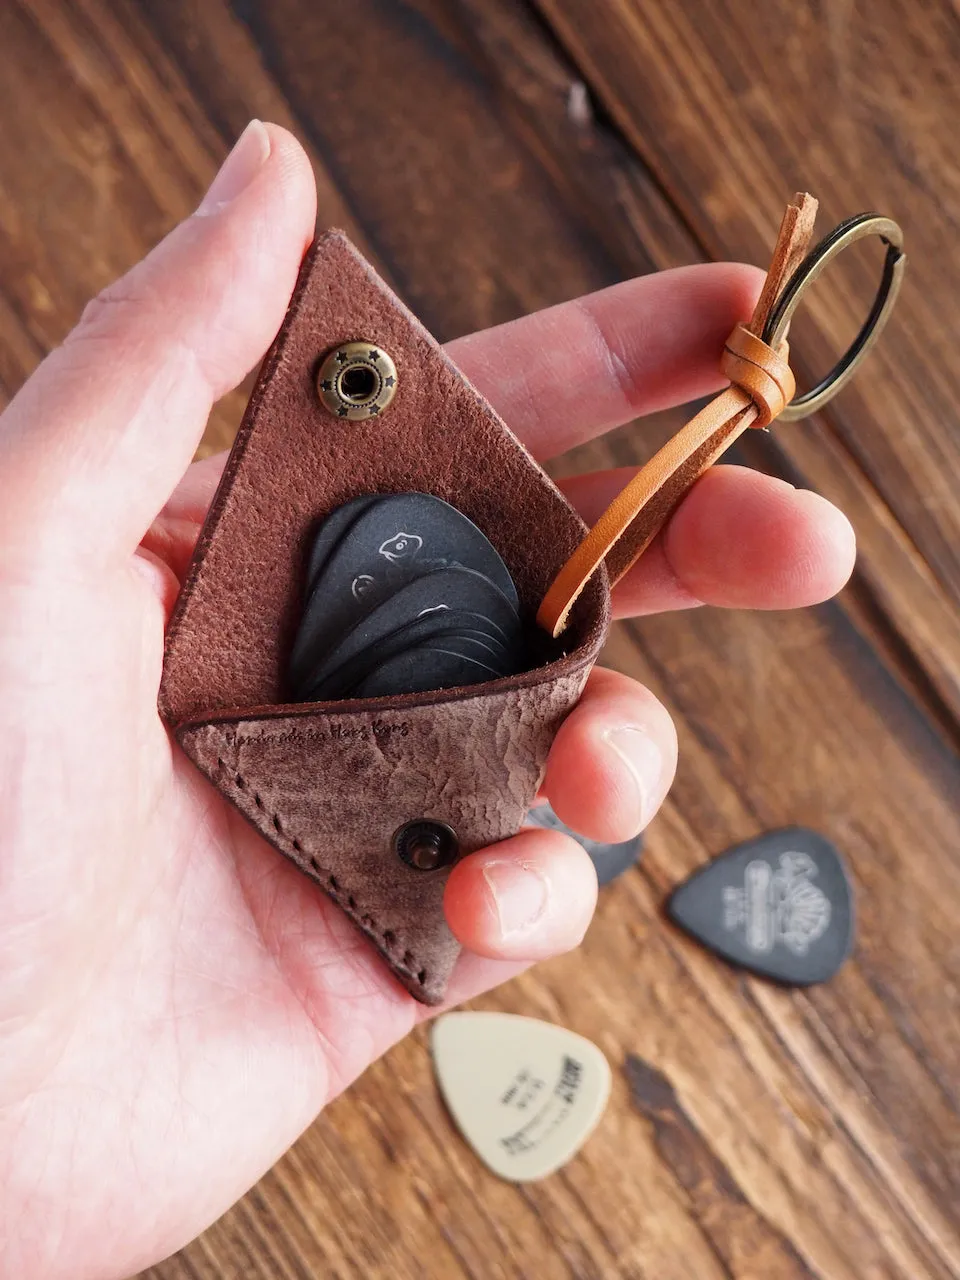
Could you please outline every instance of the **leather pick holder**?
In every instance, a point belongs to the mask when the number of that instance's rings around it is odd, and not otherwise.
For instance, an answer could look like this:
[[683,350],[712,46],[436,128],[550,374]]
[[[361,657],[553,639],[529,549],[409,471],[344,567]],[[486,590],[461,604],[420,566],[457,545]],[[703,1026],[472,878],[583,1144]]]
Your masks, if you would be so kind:
[[[319,237],[306,258],[282,329],[262,367],[167,633],[159,709],[188,757],[269,842],[317,883],[373,942],[400,982],[421,1002],[440,1002],[459,949],[444,920],[442,897],[449,868],[421,871],[400,860],[394,836],[405,824],[422,818],[453,828],[461,856],[517,832],[536,795],[554,734],[579,697],[609,625],[609,589],[605,573],[591,581],[560,644],[543,635],[539,665],[518,675],[465,689],[373,700],[302,704],[285,702],[284,666],[301,606],[306,542],[321,517],[358,495],[422,490],[444,499],[471,519],[495,545],[515,581],[523,611],[531,621],[554,575],[584,537],[584,524],[511,432],[341,233]],[[319,400],[316,378],[322,359],[341,343],[360,339],[380,345],[396,364],[396,390],[388,409],[363,421],[337,418]]]
[[[319,885],[373,942],[397,978],[415,998],[430,1005],[442,1001],[459,949],[443,918],[443,893],[450,866],[419,870],[399,856],[398,832],[420,821],[452,834],[458,857],[512,835],[521,827],[538,789],[555,732],[578,700],[610,625],[610,588],[642,553],[688,489],[744,429],[820,406],[845,380],[880,331],[895,298],[905,263],[897,224],[873,214],[847,220],[806,258],[817,202],[799,194],[785,212],[768,277],[752,319],[729,337],[720,365],[732,384],[704,408],[634,477],[590,531],[511,432],[340,232],[317,239],[306,258],[283,326],[261,370],[167,632],[159,708],[187,756],[265,839]],[[283,674],[303,602],[305,549],[319,521],[351,498],[415,491],[441,497],[472,520],[494,545],[511,573],[536,642],[528,670],[467,688],[372,699],[318,703],[291,703]],[[795,383],[787,363],[786,330],[803,289],[838,251],[865,234],[879,234],[888,246],[883,280],[871,313],[851,348],[824,382],[791,406]],[[324,404],[322,366],[343,343],[369,343],[392,359],[397,376],[382,410],[359,421]]]

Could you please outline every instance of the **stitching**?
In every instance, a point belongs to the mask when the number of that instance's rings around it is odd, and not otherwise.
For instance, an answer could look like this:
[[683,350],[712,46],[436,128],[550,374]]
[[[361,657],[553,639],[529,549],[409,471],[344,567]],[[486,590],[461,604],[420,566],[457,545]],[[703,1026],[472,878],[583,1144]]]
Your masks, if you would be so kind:
[[[408,948],[400,959],[395,953],[396,935],[392,929],[381,930],[370,914],[359,915],[356,900],[353,894],[345,895],[337,878],[319,863],[315,856],[308,855],[311,868],[323,881],[326,892],[342,909],[346,910],[360,927],[369,934],[376,937],[394,965],[422,986],[426,984],[428,974],[424,967],[415,972],[416,958]],[[269,817],[278,836],[287,842],[299,854],[306,853],[301,842],[285,831],[279,815],[268,812],[259,793],[254,793],[253,798],[257,808]],[[246,791],[247,783],[240,773],[230,769],[219,755],[216,764],[239,791]]]

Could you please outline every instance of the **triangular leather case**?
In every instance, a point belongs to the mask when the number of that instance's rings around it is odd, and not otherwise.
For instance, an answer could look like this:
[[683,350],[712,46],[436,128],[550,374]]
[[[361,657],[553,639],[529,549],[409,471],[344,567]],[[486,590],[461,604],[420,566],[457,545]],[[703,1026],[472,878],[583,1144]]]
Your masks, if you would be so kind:
[[[539,664],[519,675],[468,688],[374,700],[285,704],[284,665],[301,606],[303,563],[308,536],[323,516],[356,495],[417,490],[436,494],[461,510],[484,531],[508,563],[530,625],[547,588],[585,532],[581,520],[509,430],[340,232],[320,236],[308,253],[284,325],[264,362],[167,633],[159,710],[188,756],[269,842],[316,882],[374,942],[399,980],[420,1002],[440,1003],[459,950],[443,916],[442,896],[449,868],[424,871],[407,865],[394,850],[395,832],[410,820],[429,819],[452,827],[462,855],[517,832],[537,791],[553,736],[578,699],[609,622],[609,586],[603,571],[590,581],[560,642],[543,635]],[[316,390],[317,368],[326,354],[345,341],[370,341],[389,353],[398,369],[395,399],[381,414],[363,421],[341,420],[323,406]]]

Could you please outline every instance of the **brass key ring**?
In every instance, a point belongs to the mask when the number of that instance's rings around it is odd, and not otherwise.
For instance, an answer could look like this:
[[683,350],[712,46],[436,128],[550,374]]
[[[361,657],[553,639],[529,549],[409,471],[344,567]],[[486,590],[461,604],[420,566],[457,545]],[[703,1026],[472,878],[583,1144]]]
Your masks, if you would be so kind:
[[775,351],[785,336],[791,319],[805,291],[836,256],[851,244],[870,235],[879,235],[887,247],[881,280],[869,314],[853,342],[826,376],[811,390],[796,398],[779,413],[779,421],[794,421],[818,410],[840,391],[879,336],[890,314],[902,281],[907,258],[902,251],[903,235],[898,224],[891,219],[872,213],[864,213],[844,220],[812,250],[797,269],[784,289],[765,325],[761,337]]

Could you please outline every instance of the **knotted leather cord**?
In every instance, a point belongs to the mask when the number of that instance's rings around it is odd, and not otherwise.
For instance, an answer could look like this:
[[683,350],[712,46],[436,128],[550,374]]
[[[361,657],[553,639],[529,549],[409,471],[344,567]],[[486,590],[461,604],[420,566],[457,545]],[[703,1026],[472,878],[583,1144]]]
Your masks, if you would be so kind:
[[794,396],[795,383],[787,362],[787,341],[775,351],[759,338],[778,297],[807,252],[816,215],[817,201],[807,193],[798,193],[785,211],[768,274],[749,325],[738,325],[725,345],[720,367],[733,384],[709,403],[643,466],[603,513],[561,569],[545,595],[536,622],[556,638],[565,629],[571,609],[598,566],[605,560],[612,587],[620,580],[647,547],[690,487],[747,427],[766,427]]

